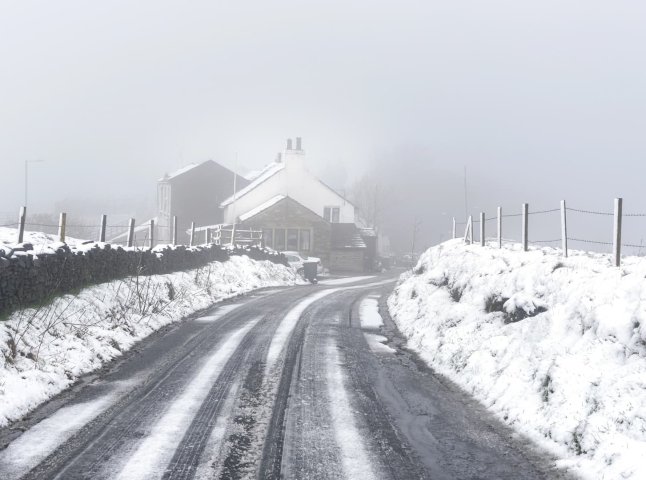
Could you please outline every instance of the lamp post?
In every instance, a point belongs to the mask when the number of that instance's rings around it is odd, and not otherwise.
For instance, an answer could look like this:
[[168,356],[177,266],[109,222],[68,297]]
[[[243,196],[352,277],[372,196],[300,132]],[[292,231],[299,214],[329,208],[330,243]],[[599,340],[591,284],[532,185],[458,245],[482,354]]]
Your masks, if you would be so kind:
[[28,205],[28,173],[29,169],[28,167],[30,163],[40,163],[45,162],[41,159],[34,159],[30,160],[25,160],[25,187],[24,192],[25,196],[24,201],[24,206],[27,207]]

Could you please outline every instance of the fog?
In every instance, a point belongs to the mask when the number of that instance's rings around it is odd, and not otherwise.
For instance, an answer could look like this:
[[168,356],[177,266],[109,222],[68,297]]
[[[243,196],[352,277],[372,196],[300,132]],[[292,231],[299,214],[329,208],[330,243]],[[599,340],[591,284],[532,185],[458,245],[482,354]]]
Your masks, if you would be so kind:
[[[132,210],[144,216],[154,210],[157,177],[189,163],[212,159],[244,173],[270,162],[288,137],[302,136],[310,168],[337,189],[349,193],[367,175],[380,190],[380,224],[400,251],[410,247],[413,225],[419,221],[418,244],[420,248],[449,237],[451,217],[465,218],[464,171],[466,166],[469,214],[493,213],[499,204],[508,212],[519,212],[522,201],[537,210],[556,208],[563,197],[576,208],[611,211],[614,196],[623,196],[627,212],[646,212],[646,87],[646,3],[635,0],[447,1],[268,2],[72,1],[0,1],[0,213],[13,216],[24,200],[24,165],[27,160],[44,160],[29,165],[29,203],[32,211],[49,212],[64,204],[72,215],[73,205],[133,203]],[[612,229],[604,217],[574,219],[574,236],[607,240]],[[627,224],[626,242],[639,243],[646,232],[646,221]],[[549,225],[534,234],[541,239],[558,238],[558,214]]]

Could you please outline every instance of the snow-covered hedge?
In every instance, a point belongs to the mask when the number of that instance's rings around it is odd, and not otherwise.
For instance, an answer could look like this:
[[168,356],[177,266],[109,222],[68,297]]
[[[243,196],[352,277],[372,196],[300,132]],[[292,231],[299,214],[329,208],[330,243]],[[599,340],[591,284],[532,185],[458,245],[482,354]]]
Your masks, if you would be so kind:
[[60,296],[44,306],[16,311],[0,324],[0,427],[20,417],[75,382],[80,375],[93,371],[130,348],[137,342],[163,326],[181,319],[224,299],[261,287],[288,285],[296,283],[295,273],[289,267],[266,260],[258,261],[239,255],[232,256],[225,262],[211,262],[200,268],[167,274],[129,277],[86,288],[76,294]]
[[435,370],[453,380],[481,401],[506,422],[560,456],[560,465],[591,479],[646,478],[646,362],[646,258],[626,257],[621,268],[612,267],[610,256],[575,252],[566,260],[555,249],[537,249],[522,253],[516,245],[499,250],[493,247],[467,246],[459,239],[428,249],[412,272],[404,275],[389,300],[389,311],[412,347]]

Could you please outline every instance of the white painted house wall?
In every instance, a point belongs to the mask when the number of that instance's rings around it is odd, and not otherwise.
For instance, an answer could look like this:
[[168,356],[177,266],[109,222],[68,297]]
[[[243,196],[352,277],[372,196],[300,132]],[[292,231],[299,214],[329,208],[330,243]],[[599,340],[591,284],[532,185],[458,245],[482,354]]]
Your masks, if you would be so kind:
[[272,176],[240,196],[233,202],[225,206],[224,219],[225,223],[233,223],[234,219],[279,195],[287,195],[323,218],[325,207],[339,207],[339,223],[353,223],[355,219],[354,206],[338,194],[323,184],[307,170],[305,163],[305,154],[303,150],[287,149],[282,156],[284,167]]

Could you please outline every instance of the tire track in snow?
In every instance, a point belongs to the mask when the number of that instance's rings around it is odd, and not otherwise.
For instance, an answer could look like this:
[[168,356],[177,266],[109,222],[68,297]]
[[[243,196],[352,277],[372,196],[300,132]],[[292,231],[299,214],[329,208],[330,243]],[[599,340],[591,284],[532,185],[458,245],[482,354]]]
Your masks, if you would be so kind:
[[345,377],[341,366],[338,348],[334,339],[330,337],[326,351],[327,360],[326,375],[330,403],[331,417],[335,438],[341,453],[341,459],[346,479],[368,480],[377,478],[372,468],[372,463],[369,458],[362,438],[356,426],[354,417],[350,407],[351,403],[349,395],[345,387]]
[[146,437],[126,463],[117,477],[118,480],[139,480],[157,478],[162,476],[177,446],[177,439],[182,437],[188,429],[192,418],[196,415],[209,393],[213,384],[217,380],[225,365],[227,360],[236,350],[244,337],[260,319],[256,318],[249,322],[243,327],[232,333],[202,367],[196,376],[186,387],[184,391],[172,404],[167,412],[157,422],[150,434]]
[[341,289],[325,289],[317,292],[301,301],[285,315],[278,327],[271,342],[267,356],[266,368],[266,372],[270,371],[275,365],[279,357],[283,351],[292,333],[305,310],[311,305],[317,301],[327,296],[340,290]]
[[20,478],[37,465],[68,439],[84,426],[106,410],[131,388],[135,382],[119,382],[115,384],[113,389],[99,398],[83,403],[70,405],[62,408],[52,415],[30,429],[13,442],[4,450],[0,452],[0,477],[4,480],[12,480]]

